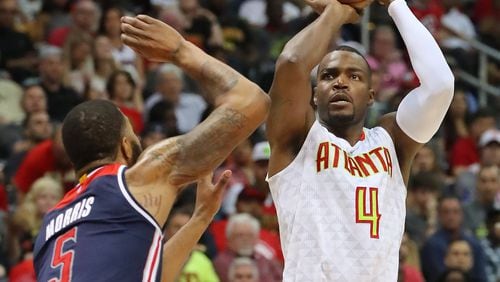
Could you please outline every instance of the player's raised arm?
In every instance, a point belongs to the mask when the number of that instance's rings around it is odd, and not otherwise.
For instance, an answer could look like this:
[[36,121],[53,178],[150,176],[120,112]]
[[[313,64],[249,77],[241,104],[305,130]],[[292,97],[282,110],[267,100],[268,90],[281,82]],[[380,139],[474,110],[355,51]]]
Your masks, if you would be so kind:
[[267,121],[267,134],[275,157],[270,164],[270,176],[288,164],[299,150],[314,119],[314,111],[310,104],[312,94],[310,76],[312,69],[321,61],[340,28],[343,24],[357,20],[358,16],[354,8],[341,4],[335,0],[306,0],[305,2],[313,7],[316,11],[321,12],[320,16],[312,23],[292,38],[285,46],[277,61],[275,75],[270,92],[272,103],[269,117]]
[[175,64],[199,83],[204,90],[206,96],[214,102],[216,108],[207,119],[190,132],[184,135],[161,142],[145,152],[139,161],[138,165],[133,167],[141,170],[140,174],[145,182],[166,181],[171,185],[178,186],[194,181],[201,175],[207,174],[219,165],[233,149],[236,145],[246,138],[263,122],[267,115],[269,106],[269,98],[259,87],[228,66],[208,55],[191,43],[187,41],[176,31],[171,27],[160,21],[144,15],[140,15],[134,18],[126,17],[122,19],[123,41],[141,55],[151,60],[160,61],[169,61]]
[[428,142],[438,129],[447,111],[452,99],[454,90],[454,77],[437,43],[427,29],[418,20],[413,14],[404,0],[386,0],[382,2],[389,3],[388,10],[405,42],[413,68],[420,81],[420,86],[410,92],[402,101],[395,116],[390,114],[382,118],[381,124],[391,133],[397,149],[401,167],[406,180],[407,179],[411,161],[422,144]]

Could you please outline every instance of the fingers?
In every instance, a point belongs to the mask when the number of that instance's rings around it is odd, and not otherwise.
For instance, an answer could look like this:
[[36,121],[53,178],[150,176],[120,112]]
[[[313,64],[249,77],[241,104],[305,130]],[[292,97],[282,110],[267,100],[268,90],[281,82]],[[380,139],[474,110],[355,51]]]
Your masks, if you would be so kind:
[[127,23],[122,23],[121,26],[121,31],[126,34],[130,35],[134,35],[140,37],[149,37],[147,32],[145,30],[137,28],[134,26]]
[[139,45],[140,44],[140,40],[136,37],[132,35],[125,34],[121,34],[121,38],[123,43],[133,48],[134,47]]
[[122,25],[123,24],[128,24],[137,28],[140,29],[144,30],[148,28],[149,26],[150,25],[146,22],[142,20],[137,17],[131,17],[125,16],[121,18]]
[[155,23],[156,19],[153,18],[146,15],[141,15],[143,14],[139,15],[138,14],[137,18],[142,21],[148,24],[152,24]]
[[232,174],[233,173],[229,170],[225,170],[221,175],[218,180],[215,186],[215,190],[222,190],[226,188],[228,184]]

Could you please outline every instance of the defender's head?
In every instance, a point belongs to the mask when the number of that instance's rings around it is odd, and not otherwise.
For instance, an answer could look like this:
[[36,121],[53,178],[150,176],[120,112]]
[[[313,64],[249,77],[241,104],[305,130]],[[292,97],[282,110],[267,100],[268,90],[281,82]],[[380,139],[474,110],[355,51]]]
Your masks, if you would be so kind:
[[317,74],[317,85],[314,92],[314,104],[316,105],[319,117],[322,122],[330,126],[346,126],[359,123],[364,121],[368,107],[372,105],[374,101],[374,91],[371,87],[371,70],[366,60],[360,52],[353,48],[348,46],[340,46],[335,50],[326,55],[320,63]]
[[129,121],[123,114],[112,102],[104,100],[91,100],[78,105],[69,112],[64,121],[62,131],[63,143],[66,151],[71,161],[74,165],[76,172],[92,163],[99,164],[115,162],[122,162],[130,166],[136,162],[142,150],[138,137],[134,133],[131,125]]

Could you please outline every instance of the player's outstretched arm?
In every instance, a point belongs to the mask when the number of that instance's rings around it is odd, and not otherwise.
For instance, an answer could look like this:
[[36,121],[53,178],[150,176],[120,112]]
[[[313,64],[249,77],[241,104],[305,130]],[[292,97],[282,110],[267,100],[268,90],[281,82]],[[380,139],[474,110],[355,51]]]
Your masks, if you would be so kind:
[[276,63],[276,70],[270,94],[272,100],[270,114],[267,123],[267,133],[273,152],[273,157],[270,164],[270,175],[282,169],[293,159],[300,148],[310,127],[314,120],[314,112],[310,104],[312,94],[310,76],[312,70],[326,54],[339,29],[343,24],[356,21],[359,17],[353,7],[341,4],[336,0],[306,0],[305,2],[313,7],[316,11],[321,12],[320,16],[312,23],[292,38],[285,46]]
[[176,31],[171,27],[162,22],[147,16],[141,15],[133,18],[127,17],[122,18],[122,40],[140,54],[150,60],[163,61],[169,61],[175,64],[199,83],[208,99],[212,100],[216,108],[207,119],[190,132],[185,135],[161,142],[145,152],[139,161],[138,165],[134,166],[142,177],[143,182],[151,183],[158,179],[161,184],[168,179],[168,183],[177,187],[193,181],[215,169],[229,154],[237,144],[248,137],[267,117],[269,106],[269,97],[256,85],[225,64],[208,55],[191,43],[187,41]]
[[412,65],[420,81],[420,86],[410,92],[402,101],[395,115],[390,114],[382,118],[381,123],[391,134],[395,143],[405,179],[407,179],[412,159],[422,144],[428,142],[438,129],[447,111],[452,99],[454,90],[454,77],[437,43],[429,32],[412,13],[404,0],[383,0],[390,5],[388,10],[402,36],[409,53]]
[[180,273],[193,248],[197,244],[203,233],[207,228],[220,207],[225,189],[229,181],[231,173],[230,171],[225,171],[214,186],[211,181],[212,173],[202,178],[198,182],[195,211],[190,220],[171,238],[165,243],[163,251],[163,264],[161,278],[161,282],[174,282]]

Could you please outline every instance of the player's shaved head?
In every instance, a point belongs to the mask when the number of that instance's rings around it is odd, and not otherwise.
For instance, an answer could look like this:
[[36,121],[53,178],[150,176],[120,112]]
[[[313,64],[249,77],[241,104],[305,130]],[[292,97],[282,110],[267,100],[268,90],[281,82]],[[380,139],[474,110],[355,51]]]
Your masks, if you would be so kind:
[[63,124],[62,133],[63,141],[66,152],[77,171],[90,163],[95,161],[108,159],[111,161],[116,158],[118,150],[118,145],[123,134],[123,128],[125,124],[125,120],[123,115],[113,103],[105,100],[92,100],[81,104],[72,109],[66,117]]

